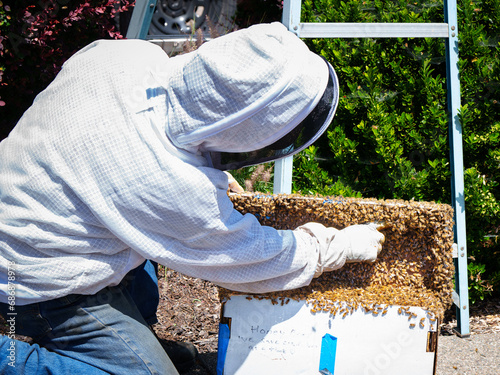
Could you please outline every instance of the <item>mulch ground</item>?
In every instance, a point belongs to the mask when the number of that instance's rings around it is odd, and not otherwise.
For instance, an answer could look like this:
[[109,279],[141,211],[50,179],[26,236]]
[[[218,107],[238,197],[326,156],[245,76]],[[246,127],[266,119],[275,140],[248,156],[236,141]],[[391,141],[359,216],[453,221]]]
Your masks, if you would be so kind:
[[193,343],[198,349],[200,353],[217,351],[218,326],[220,317],[220,305],[217,287],[210,282],[185,276],[171,270],[166,270],[160,266],[159,274],[160,305],[157,312],[158,322],[154,327],[157,334],[160,338],[177,341],[185,341]]

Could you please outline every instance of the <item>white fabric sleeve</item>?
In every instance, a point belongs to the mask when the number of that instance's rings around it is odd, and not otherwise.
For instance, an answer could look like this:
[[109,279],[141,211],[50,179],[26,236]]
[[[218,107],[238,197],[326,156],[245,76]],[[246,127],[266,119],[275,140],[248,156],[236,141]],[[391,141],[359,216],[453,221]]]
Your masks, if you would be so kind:
[[[113,205],[120,207],[119,218],[121,230],[116,232],[120,239],[128,244],[145,258],[150,259],[189,276],[202,278],[229,289],[244,292],[259,293],[297,288],[309,284],[316,271],[319,252],[318,243],[309,234],[275,230],[271,227],[261,226],[253,215],[242,215],[235,210],[227,195],[227,179],[222,172],[209,168],[193,168],[184,164],[184,173],[175,179],[154,177],[155,184],[143,183],[139,195],[131,201],[123,199],[127,194],[115,198]],[[141,201],[140,207],[136,199]]]
[[315,274],[314,277],[318,277],[325,271],[332,271],[341,268],[346,262],[347,253],[344,246],[331,246],[339,236],[341,231],[331,227],[326,227],[320,223],[310,222],[297,228],[297,231],[301,231],[309,234],[317,243],[319,250],[319,256]]
[[[196,167],[172,156],[159,140],[151,127],[143,126],[115,133],[94,133],[91,138],[57,150],[67,155],[60,167],[66,169],[60,172],[75,192],[87,205],[99,222],[124,244],[145,259],[150,259],[186,275],[205,279],[234,290],[254,293],[297,288],[308,284],[315,273],[318,256],[318,247],[307,237],[295,236],[292,231],[278,231],[270,227],[261,226],[253,215],[242,215],[235,210],[227,194],[228,178],[223,172],[208,167]],[[111,142],[112,146],[103,151],[104,146]],[[71,159],[72,153],[79,157]]]
[[1,237],[0,272],[10,260],[16,262],[20,293],[22,288],[25,303],[54,299],[67,294],[92,294],[106,286],[115,285],[131,270],[148,258],[187,275],[202,278],[235,290],[255,293],[296,288],[307,285],[315,274],[319,253],[318,245],[309,234],[278,230],[260,225],[255,216],[238,214],[227,195],[228,181],[224,172],[200,166],[185,160],[168,147],[168,140],[162,127],[167,125],[166,90],[156,81],[164,72],[169,60],[161,48],[144,41],[128,40],[123,42],[101,41],[93,43],[67,61],[56,79],[40,94],[7,139],[1,143],[0,189],[5,197],[0,204],[0,229]]

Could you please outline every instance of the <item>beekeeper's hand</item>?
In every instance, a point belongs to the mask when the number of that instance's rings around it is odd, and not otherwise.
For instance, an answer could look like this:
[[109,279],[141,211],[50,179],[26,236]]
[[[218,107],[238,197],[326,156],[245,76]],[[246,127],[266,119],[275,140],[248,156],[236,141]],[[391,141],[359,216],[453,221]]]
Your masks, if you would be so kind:
[[331,243],[332,250],[340,250],[345,251],[347,263],[366,261],[370,262],[374,262],[382,249],[382,246],[385,240],[385,236],[376,229],[380,224],[371,223],[369,224],[353,225],[340,230]]
[[236,193],[240,193],[244,192],[244,190],[229,172],[225,171],[223,172],[228,176],[229,190]]
[[327,271],[332,271],[340,268],[346,263],[364,261],[374,262],[382,249],[382,245],[385,239],[384,235],[377,230],[378,224],[373,224],[353,225],[340,230],[333,228],[326,227],[321,224],[311,222],[297,228],[296,230],[309,233],[317,242],[319,246],[319,256],[315,274],[315,278]]

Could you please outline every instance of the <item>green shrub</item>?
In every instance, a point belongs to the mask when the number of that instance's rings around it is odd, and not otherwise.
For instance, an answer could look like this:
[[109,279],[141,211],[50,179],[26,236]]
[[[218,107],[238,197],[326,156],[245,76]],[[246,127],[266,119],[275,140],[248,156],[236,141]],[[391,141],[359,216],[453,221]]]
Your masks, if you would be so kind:
[[472,295],[476,300],[492,293],[500,294],[500,247],[496,240],[500,226],[500,191],[499,187],[500,177],[500,26],[500,2],[496,0],[488,0],[481,2],[462,2],[459,9],[460,21],[459,30],[461,35],[460,56],[460,67],[462,90],[462,100],[461,119],[464,129],[464,146],[466,215],[469,253],[473,259],[470,265],[481,267],[481,283],[473,279],[478,273],[471,272],[469,279],[471,281]]
[[485,272],[485,264],[478,264],[471,262],[468,264],[469,284],[469,299],[471,304],[484,300],[484,298],[491,295],[492,291],[492,286],[487,280],[483,280],[482,276]]
[[361,197],[360,193],[353,190],[350,186],[346,186],[338,176],[332,177],[326,170],[319,168],[318,149],[314,144],[297,155],[294,159],[294,166],[293,191],[298,192],[304,195],[313,195],[318,194],[327,196]]
[[[324,181],[330,176],[337,176],[343,183],[367,197],[409,199],[449,203],[451,198],[446,89],[446,70],[443,40],[427,38],[421,39],[368,39],[322,39],[306,40],[311,49],[327,58],[337,70],[341,88],[341,98],[337,114],[327,134],[318,141],[318,168]],[[496,235],[500,226],[500,191],[498,186],[500,169],[500,117],[499,30],[500,4],[499,0],[486,0],[482,2],[460,1],[458,10],[460,42],[459,46],[462,99],[461,119],[464,130],[465,192],[468,248],[471,259],[469,267],[471,300],[475,301],[500,290],[499,276],[500,268],[498,245],[485,235]],[[371,1],[303,0],[302,22],[443,22],[443,3],[436,0],[412,2],[400,1]],[[301,173],[302,166],[309,167],[300,156],[295,167]]]
[[242,168],[237,170],[231,171],[232,175],[236,180],[246,191],[254,192],[273,193],[273,180],[274,176],[273,169],[273,163],[267,163],[265,164],[258,165]]

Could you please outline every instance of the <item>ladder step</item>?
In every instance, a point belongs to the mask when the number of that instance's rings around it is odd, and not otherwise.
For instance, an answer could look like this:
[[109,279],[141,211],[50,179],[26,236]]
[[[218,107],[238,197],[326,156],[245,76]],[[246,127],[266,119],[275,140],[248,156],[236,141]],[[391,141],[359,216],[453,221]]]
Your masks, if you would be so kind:
[[395,38],[399,37],[404,38],[420,38],[424,37],[445,38],[449,38],[448,24],[444,23],[299,23],[297,33],[298,36],[302,38]]

